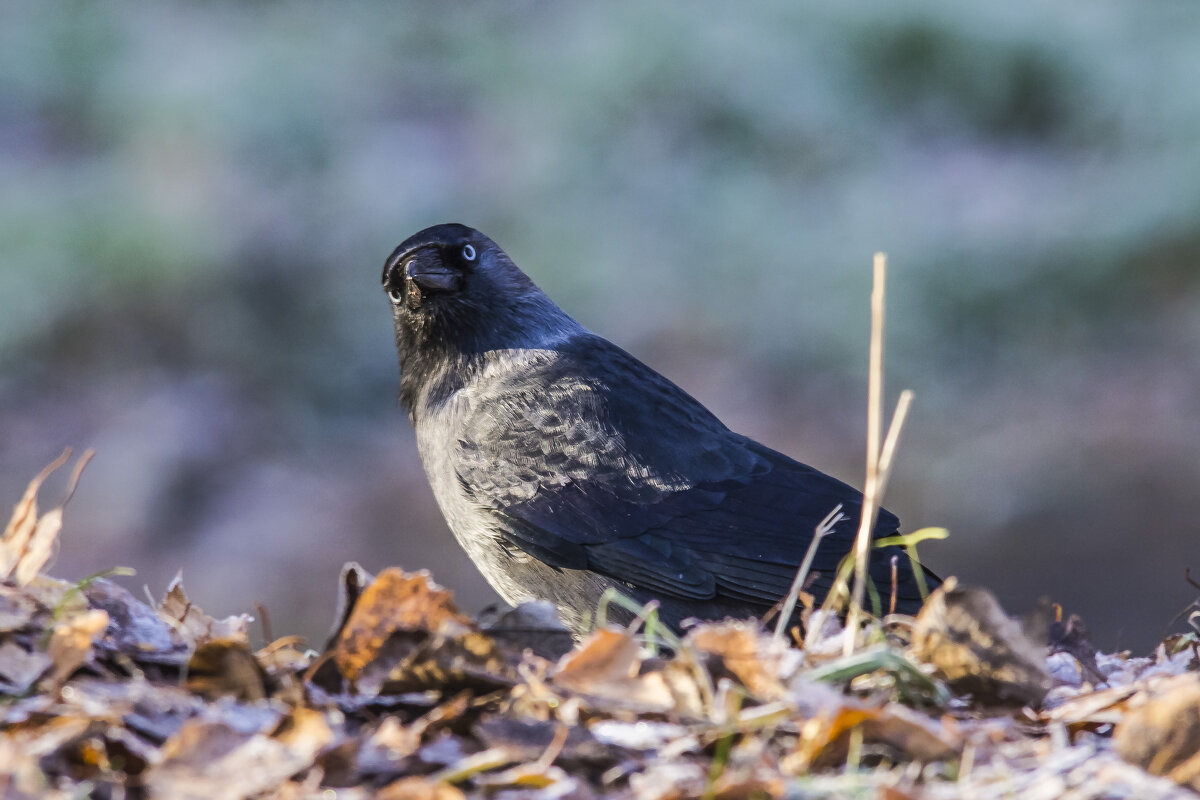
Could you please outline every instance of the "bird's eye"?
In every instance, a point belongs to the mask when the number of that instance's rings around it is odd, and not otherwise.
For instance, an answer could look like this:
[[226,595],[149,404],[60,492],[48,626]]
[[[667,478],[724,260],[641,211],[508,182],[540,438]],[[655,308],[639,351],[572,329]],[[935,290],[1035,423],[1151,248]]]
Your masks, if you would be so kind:
[[393,304],[400,304],[403,300],[403,295],[401,291],[393,289],[388,291],[388,296]]
[[463,259],[470,262],[475,260],[477,255],[476,249],[470,244],[465,244],[462,250],[462,255]]

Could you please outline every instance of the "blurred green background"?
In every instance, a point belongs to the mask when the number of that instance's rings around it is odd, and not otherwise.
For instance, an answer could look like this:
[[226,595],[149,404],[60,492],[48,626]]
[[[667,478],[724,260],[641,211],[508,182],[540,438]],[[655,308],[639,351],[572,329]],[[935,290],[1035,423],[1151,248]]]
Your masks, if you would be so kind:
[[472,611],[495,599],[446,532],[424,480],[397,390],[389,307],[377,284],[383,259],[402,238],[434,222],[461,221],[487,232],[569,312],[685,386],[734,428],[861,486],[871,253],[889,253],[888,398],[909,386],[917,395],[887,503],[909,528],[944,524],[953,536],[922,551],[935,570],[994,588],[1010,612],[1027,612],[1045,594],[1084,616],[1101,647],[1150,648],[1196,592],[1184,580],[1185,566],[1200,566],[1200,92],[1200,8],[1193,3],[1069,2],[857,4],[776,2],[724,3],[4,3],[0,11],[0,492],[15,502],[29,478],[67,444],[98,451],[69,510],[57,574],[68,579],[125,564],[157,595],[181,566],[193,600],[222,615],[266,603],[276,631],[320,637],[330,623],[340,565],[427,567]]

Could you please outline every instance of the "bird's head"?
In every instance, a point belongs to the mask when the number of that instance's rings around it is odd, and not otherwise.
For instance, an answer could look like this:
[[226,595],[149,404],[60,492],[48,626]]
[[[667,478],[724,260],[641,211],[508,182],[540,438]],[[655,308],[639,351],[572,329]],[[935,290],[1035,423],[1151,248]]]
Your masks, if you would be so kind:
[[471,228],[454,222],[423,229],[400,244],[385,261],[381,284],[391,303],[402,376],[402,398],[410,408],[425,383],[447,370],[457,369],[462,358],[477,357],[489,351],[543,346],[580,327],[537,287],[490,238]]

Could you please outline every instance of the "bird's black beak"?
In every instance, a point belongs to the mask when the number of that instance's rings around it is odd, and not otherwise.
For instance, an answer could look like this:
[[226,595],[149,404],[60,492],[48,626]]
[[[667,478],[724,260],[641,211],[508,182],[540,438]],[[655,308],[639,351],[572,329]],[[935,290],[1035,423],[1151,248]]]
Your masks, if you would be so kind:
[[460,290],[462,281],[461,273],[447,268],[437,259],[423,253],[419,253],[405,265],[405,275],[415,283],[422,291],[441,292],[450,292]]

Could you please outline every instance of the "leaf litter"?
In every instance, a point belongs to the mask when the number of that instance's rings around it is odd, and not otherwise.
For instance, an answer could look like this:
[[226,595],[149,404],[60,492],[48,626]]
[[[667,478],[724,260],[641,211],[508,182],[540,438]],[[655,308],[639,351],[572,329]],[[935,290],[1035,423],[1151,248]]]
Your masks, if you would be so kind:
[[31,482],[0,542],[0,796],[18,798],[374,798],[419,800],[597,798],[644,800],[850,797],[921,798],[1184,798],[1200,789],[1200,632],[1170,636],[1149,657],[1098,653],[1078,618],[1044,620],[1045,642],[1007,615],[987,591],[946,581],[915,618],[892,615],[867,623],[844,656],[849,633],[836,615],[806,607],[804,636],[774,636],[754,620],[695,624],[682,636],[648,635],[654,609],[645,609],[630,627],[602,627],[576,644],[541,603],[481,623],[462,613],[428,573],[388,568],[375,577],[353,563],[342,570],[333,634],[318,652],[292,636],[255,646],[248,613],[215,620],[190,599],[178,575],[158,603],[147,603],[102,575],[72,585],[44,574],[62,526],[65,502],[40,515],[36,498],[43,481],[70,458],[67,452]]

